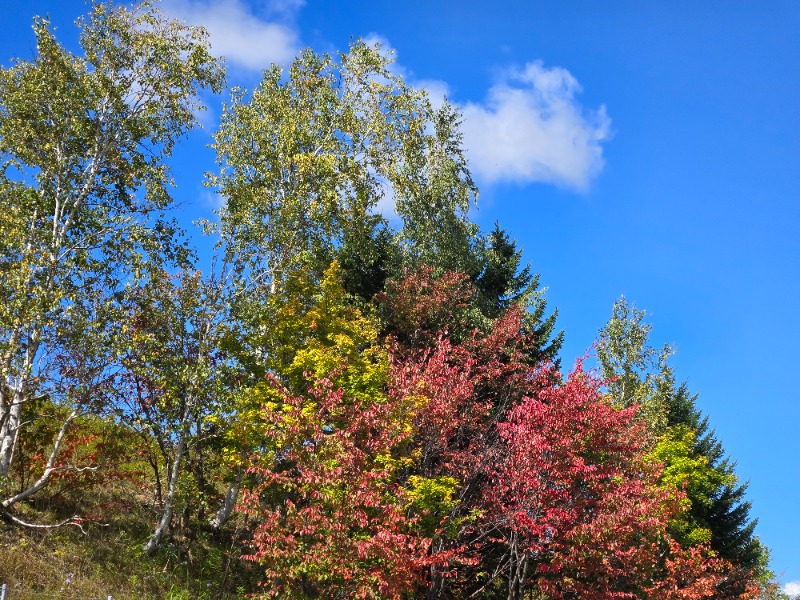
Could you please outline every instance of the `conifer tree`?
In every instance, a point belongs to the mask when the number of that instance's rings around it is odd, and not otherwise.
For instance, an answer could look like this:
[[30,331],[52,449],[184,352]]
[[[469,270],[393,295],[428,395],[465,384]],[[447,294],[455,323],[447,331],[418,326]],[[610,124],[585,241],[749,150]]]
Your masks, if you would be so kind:
[[[693,454],[706,459],[708,467],[721,474],[720,483],[706,502],[695,498],[690,509],[691,518],[711,531],[710,545],[719,556],[730,560],[745,572],[751,571],[763,579],[771,575],[768,569],[768,549],[763,546],[754,531],[758,520],[750,518],[751,502],[745,499],[747,484],[739,482],[735,474],[735,464],[725,453],[723,446],[710,426],[708,418],[696,406],[697,394],[690,394],[686,382],[673,389],[667,405],[667,426],[672,429],[683,426],[691,429],[694,433]],[[742,592],[744,583],[741,571],[738,577],[733,577],[723,586],[727,596],[734,596]]]
[[539,284],[540,278],[538,274],[532,274],[530,265],[522,266],[522,252],[497,222],[493,230],[487,235],[481,258],[482,270],[473,282],[478,291],[477,300],[483,313],[488,317],[494,319],[498,317],[512,305],[517,305],[529,308],[524,320],[526,326],[533,334],[539,345],[532,359],[536,361],[546,360],[557,364],[557,356],[563,341],[563,332],[555,333],[555,324],[558,312],[557,310],[546,316],[547,301]]
[[751,503],[745,499],[747,484],[739,482],[734,470],[735,464],[727,457],[708,420],[696,406],[696,394],[690,394],[687,383],[677,384],[668,360],[672,350],[668,345],[658,350],[650,345],[651,325],[645,321],[645,311],[638,309],[623,297],[615,303],[612,317],[600,332],[597,354],[602,374],[607,380],[607,391],[618,406],[637,406],[650,434],[653,458],[665,462],[665,478],[670,477],[673,484],[685,486],[689,504],[683,517],[673,523],[674,534],[686,545],[707,541],[720,558],[727,559],[732,567],[718,590],[718,598],[732,598],[741,596],[750,584],[766,584],[773,574],[768,570],[768,552],[755,534],[756,521],[750,518]]
[[337,250],[337,261],[341,268],[343,286],[347,293],[363,302],[368,302],[377,294],[385,289],[386,281],[398,271],[400,263],[400,251],[393,233],[384,220],[376,216],[373,222],[354,226],[344,232],[342,244]]

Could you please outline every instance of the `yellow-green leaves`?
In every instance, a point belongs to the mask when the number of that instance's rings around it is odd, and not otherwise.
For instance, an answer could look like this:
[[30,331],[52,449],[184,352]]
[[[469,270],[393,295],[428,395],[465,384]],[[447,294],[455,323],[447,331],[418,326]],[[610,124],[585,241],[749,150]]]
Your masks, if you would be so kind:
[[353,395],[373,394],[385,384],[388,368],[386,352],[379,346],[377,324],[349,303],[341,283],[339,266],[334,261],[325,272],[321,281],[317,283],[307,268],[292,275],[282,288],[268,298],[259,328],[262,333],[259,344],[265,367],[277,375],[296,393],[305,393],[308,379],[331,378]]
[[[406,223],[405,233],[409,253],[452,267],[465,267],[476,230],[465,215],[476,192],[466,167],[457,129],[458,115],[450,106],[435,111],[423,91],[410,87],[391,70],[391,59],[377,48],[358,41],[337,58],[305,51],[285,70],[273,66],[265,72],[261,84],[249,94],[235,89],[230,105],[226,106],[215,142],[220,172],[208,176],[208,181],[227,201],[220,213],[222,241],[228,251],[244,262],[265,282],[279,282],[310,259],[317,267],[326,266],[350,231],[370,228],[381,219],[375,215],[380,201],[388,195],[397,200],[398,211]],[[446,253],[438,261],[435,251]]]
[[458,504],[458,499],[454,497],[459,489],[461,484],[454,478],[449,476],[427,477],[412,475],[408,478],[405,495],[409,502],[409,510],[419,517],[419,525],[424,535],[433,536],[446,518]]
[[667,361],[673,350],[668,344],[658,350],[648,343],[652,326],[645,321],[646,314],[623,297],[614,304],[612,317],[600,332],[597,354],[603,376],[608,378],[606,385],[613,402],[620,407],[639,406],[639,415],[645,422],[652,437],[661,436],[667,425],[667,413],[669,398],[674,386],[674,377]]
[[[717,490],[726,485],[734,484],[736,480],[732,474],[722,472],[710,465],[708,459],[695,451],[696,433],[686,425],[678,425],[662,435],[648,455],[649,460],[663,464],[663,471],[659,483],[667,488],[684,490],[685,494],[683,511],[671,522],[671,526],[681,541],[691,545],[710,543],[712,534],[707,523],[699,522],[695,516],[711,506],[713,496]],[[692,512],[692,503],[698,504]]]
[[[224,77],[220,62],[210,56],[205,32],[166,18],[150,1],[141,2],[133,9],[95,2],[89,19],[80,22],[83,56],[74,55],[59,44],[46,18],[35,20],[36,54],[31,60],[19,60],[0,70],[0,373],[0,381],[15,382],[12,387],[0,386],[0,478],[9,472],[17,442],[29,423],[20,420],[21,407],[44,390],[57,396],[52,400],[81,412],[101,410],[107,396],[123,297],[128,283],[146,271],[145,264],[186,263],[188,251],[175,241],[175,225],[160,218],[158,212],[169,205],[169,169],[164,165],[175,143],[196,121],[200,89],[220,89]],[[53,457],[60,450],[56,436]]]

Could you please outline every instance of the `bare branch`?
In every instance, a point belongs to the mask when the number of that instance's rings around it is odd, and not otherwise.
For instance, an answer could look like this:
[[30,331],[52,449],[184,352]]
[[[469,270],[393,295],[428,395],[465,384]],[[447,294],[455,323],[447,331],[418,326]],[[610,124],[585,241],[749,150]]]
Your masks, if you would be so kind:
[[13,515],[7,511],[3,511],[3,516],[14,523],[28,528],[39,529],[52,529],[70,525],[77,526],[84,535],[89,535],[82,524],[86,521],[78,516],[73,516],[57,523],[47,524],[39,524],[27,522]]

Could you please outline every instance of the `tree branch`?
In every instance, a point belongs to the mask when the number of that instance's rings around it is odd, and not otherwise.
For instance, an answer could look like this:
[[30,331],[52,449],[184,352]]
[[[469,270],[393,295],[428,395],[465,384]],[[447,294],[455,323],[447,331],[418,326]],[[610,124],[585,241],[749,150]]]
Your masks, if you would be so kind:
[[45,486],[54,472],[59,470],[63,470],[63,467],[56,467],[54,464],[64,438],[71,423],[78,415],[77,411],[73,410],[62,425],[53,446],[53,448],[45,466],[44,471],[39,479],[33,484],[26,489],[14,496],[3,501],[0,505],[3,509],[7,509],[22,500],[27,498],[35,493]]
[[2,513],[4,517],[16,524],[29,528],[38,529],[53,529],[68,525],[72,525],[78,527],[84,535],[88,535],[82,524],[84,520],[76,515],[57,523],[49,524],[39,524],[27,522],[13,515],[5,509]]

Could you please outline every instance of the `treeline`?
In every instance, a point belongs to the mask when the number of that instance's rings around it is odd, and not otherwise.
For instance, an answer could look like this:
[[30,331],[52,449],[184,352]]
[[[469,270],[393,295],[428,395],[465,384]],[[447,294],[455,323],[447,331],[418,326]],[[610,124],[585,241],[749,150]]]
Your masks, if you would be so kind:
[[[446,103],[438,109],[394,73],[384,53],[358,41],[336,58],[305,51],[288,68],[269,67],[256,90],[233,90],[213,139],[219,168],[205,180],[224,200],[217,219],[202,226],[217,242],[213,265],[203,270],[170,212],[168,158],[179,139],[195,124],[202,90],[223,91],[223,65],[210,55],[205,32],[167,19],[148,1],[130,9],[97,3],[81,28],[82,57],[64,50],[43,18],[36,21],[37,56],[0,70],[0,295],[0,496],[6,536],[80,528],[90,546],[111,523],[141,564],[168,564],[176,552],[214,586],[209,598],[253,594],[283,598],[779,598],[732,464],[686,386],[677,382],[667,362],[669,350],[650,347],[644,314],[621,300],[598,340],[599,375],[578,364],[565,376],[560,369],[561,336],[535,276],[504,228],[482,233],[467,215],[477,193],[463,153],[458,112]],[[395,206],[396,227],[377,210],[388,200]]]

